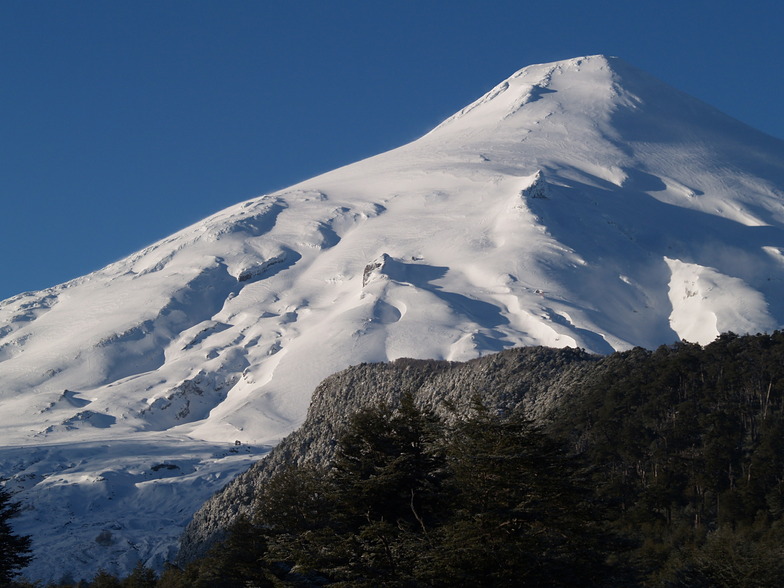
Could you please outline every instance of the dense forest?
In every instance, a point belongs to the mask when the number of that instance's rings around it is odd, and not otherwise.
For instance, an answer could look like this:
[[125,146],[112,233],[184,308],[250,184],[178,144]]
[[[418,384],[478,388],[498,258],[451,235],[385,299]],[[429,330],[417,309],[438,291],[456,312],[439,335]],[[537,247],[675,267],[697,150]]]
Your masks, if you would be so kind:
[[104,572],[81,586],[216,586],[769,586],[784,585],[784,332],[752,336],[725,334],[706,347],[683,342],[650,351],[639,348],[598,359],[546,419],[533,421],[521,410],[500,411],[486,406],[481,389],[473,391],[471,411],[449,417],[449,406],[436,414],[407,393],[394,407],[385,402],[356,412],[336,440],[334,457],[325,465],[292,465],[277,472],[256,494],[251,516],[237,520],[227,538],[202,558],[180,568],[172,566],[158,576],[140,566],[122,580]]

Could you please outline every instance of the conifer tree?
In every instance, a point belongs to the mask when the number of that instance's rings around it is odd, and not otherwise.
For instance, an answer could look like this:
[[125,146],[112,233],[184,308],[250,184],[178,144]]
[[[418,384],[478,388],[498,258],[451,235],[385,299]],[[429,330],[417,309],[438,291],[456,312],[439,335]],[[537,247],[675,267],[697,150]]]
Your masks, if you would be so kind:
[[89,585],[92,588],[122,588],[122,584],[118,578],[107,571],[101,568],[95,575]]
[[613,585],[615,572],[605,561],[610,551],[618,546],[617,542],[602,529],[603,512],[600,504],[594,503],[580,473],[579,464],[565,454],[564,450],[519,413],[497,417],[479,404],[474,416],[456,425],[449,448],[449,466],[452,471],[455,498],[452,521],[440,529],[439,547],[433,557],[432,568],[438,572],[430,579],[433,585],[447,586],[454,582],[490,586],[592,586]]
[[419,548],[438,513],[443,460],[435,441],[438,436],[438,420],[415,407],[412,396],[405,395],[398,410],[383,406],[359,412],[352,417],[347,430],[339,441],[335,459],[328,477],[323,485],[328,511],[328,522],[304,534],[307,539],[299,551],[300,561],[332,578],[351,582],[364,581],[376,586],[397,585],[411,581]]
[[139,560],[129,576],[122,580],[122,588],[153,588],[156,586],[158,578],[154,571],[152,569],[148,568]]
[[29,564],[32,559],[30,546],[32,540],[27,536],[23,536],[13,533],[9,521],[20,513],[20,506],[17,502],[13,502],[10,493],[0,488],[0,586],[10,584],[13,578],[21,569]]

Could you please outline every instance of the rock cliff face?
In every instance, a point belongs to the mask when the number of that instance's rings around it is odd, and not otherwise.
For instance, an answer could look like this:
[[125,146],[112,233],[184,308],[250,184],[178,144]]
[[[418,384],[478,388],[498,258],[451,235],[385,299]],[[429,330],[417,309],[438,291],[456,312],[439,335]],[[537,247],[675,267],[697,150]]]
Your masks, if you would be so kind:
[[474,398],[479,397],[485,405],[500,412],[520,407],[533,419],[542,420],[565,399],[576,393],[580,383],[601,367],[600,357],[575,348],[554,349],[534,347],[510,350],[463,363],[442,361],[401,359],[391,363],[364,364],[351,367],[325,379],[315,390],[306,420],[301,427],[288,436],[267,456],[238,477],[206,503],[194,516],[183,535],[178,562],[183,564],[201,555],[213,544],[224,536],[226,530],[238,516],[251,514],[253,498],[261,486],[274,474],[289,464],[327,464],[333,456],[337,440],[352,414],[364,408],[385,404],[397,405],[402,395],[410,392],[419,406],[430,409],[448,420],[467,413]]

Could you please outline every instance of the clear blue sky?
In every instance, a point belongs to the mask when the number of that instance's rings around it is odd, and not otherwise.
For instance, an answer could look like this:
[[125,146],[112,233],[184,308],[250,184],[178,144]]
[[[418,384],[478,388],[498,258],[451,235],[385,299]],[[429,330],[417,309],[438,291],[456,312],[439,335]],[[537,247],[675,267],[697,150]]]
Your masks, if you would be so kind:
[[288,0],[133,0],[2,0],[0,8],[0,300],[26,290],[45,288],[100,268],[225,207],[414,140],[523,66],[597,53],[617,55],[665,81],[774,136],[784,139],[784,3],[779,0],[582,1]]

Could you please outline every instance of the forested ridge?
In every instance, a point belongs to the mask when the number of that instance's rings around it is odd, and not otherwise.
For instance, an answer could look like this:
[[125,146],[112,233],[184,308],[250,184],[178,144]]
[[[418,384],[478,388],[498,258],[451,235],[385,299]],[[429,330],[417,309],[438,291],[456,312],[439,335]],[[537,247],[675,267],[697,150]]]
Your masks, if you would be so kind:
[[[776,586],[784,583],[784,332],[752,336],[725,334],[706,347],[683,342],[650,351],[639,348],[588,361],[581,353],[530,351],[525,357],[559,358],[564,371],[576,360],[581,367],[535,420],[522,399],[498,404],[498,391],[468,386],[463,396],[468,407],[457,407],[454,394],[445,394],[440,405],[417,397],[420,382],[356,411],[336,435],[330,459],[325,463],[290,460],[288,467],[279,467],[255,493],[249,514],[236,519],[228,536],[205,556],[180,567],[170,567],[158,578],[137,569],[136,576],[118,580],[105,572],[88,584],[95,586],[696,586]],[[409,360],[420,372],[427,372],[428,363]],[[522,377],[505,363],[505,378]]]
[[653,352],[640,349],[614,354],[603,361],[607,370],[601,377],[587,383],[576,402],[567,410],[560,411],[548,429],[558,438],[567,441],[569,449],[592,465],[594,494],[612,508],[613,527],[639,542],[630,558],[649,585],[774,586],[784,583],[784,334],[779,333],[743,337],[727,333],[708,346],[684,343],[661,347]]

